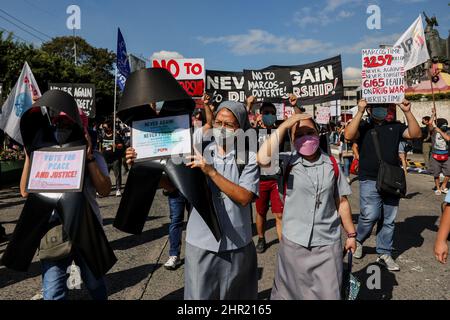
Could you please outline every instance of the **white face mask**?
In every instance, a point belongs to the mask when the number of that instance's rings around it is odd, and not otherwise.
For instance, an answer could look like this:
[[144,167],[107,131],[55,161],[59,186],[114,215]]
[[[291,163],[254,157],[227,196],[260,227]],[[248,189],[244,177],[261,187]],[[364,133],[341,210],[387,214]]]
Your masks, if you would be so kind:
[[222,145],[224,140],[227,146],[231,145],[234,143],[235,131],[230,129],[220,128],[213,128],[213,136],[218,144]]

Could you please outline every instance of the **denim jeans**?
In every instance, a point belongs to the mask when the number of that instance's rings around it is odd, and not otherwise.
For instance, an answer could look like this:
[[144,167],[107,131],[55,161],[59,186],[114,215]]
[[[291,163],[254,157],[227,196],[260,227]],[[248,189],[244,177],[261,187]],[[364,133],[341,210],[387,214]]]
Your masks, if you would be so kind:
[[108,300],[107,291],[105,282],[103,277],[99,279],[96,278],[82,258],[74,254],[64,259],[53,261],[41,261],[42,271],[42,280],[44,300],[66,300],[68,289],[67,281],[69,277],[68,268],[71,266],[73,259],[81,272],[81,277],[93,300]]
[[169,241],[170,243],[169,256],[179,256],[181,249],[181,241],[185,207],[187,207],[187,202],[183,195],[178,191],[168,194],[168,198],[171,222],[169,226]]
[[350,173],[350,167],[353,160],[353,157],[343,157],[343,163],[341,167],[343,172],[346,177],[349,177]]
[[382,225],[381,225],[377,234],[376,243],[376,252],[379,254],[386,254],[391,255],[392,249],[395,221],[397,215],[399,203],[399,198],[385,195],[380,195],[376,189],[376,181],[367,180],[363,181],[360,181],[360,214],[357,229],[357,241],[362,244],[370,235],[374,225],[382,218]]

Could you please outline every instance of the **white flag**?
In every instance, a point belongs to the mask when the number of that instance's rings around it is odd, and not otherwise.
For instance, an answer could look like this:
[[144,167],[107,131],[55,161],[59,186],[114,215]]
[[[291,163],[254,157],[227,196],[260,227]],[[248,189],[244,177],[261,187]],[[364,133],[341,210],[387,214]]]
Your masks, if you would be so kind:
[[413,68],[429,60],[430,59],[426,43],[421,14],[419,16],[403,35],[402,35],[394,45],[394,47],[400,47],[404,49],[405,59],[405,71]]
[[33,74],[27,62],[25,62],[19,78],[4,104],[3,104],[0,116],[0,128],[13,139],[18,143],[23,144],[22,137],[20,131],[20,117],[32,106],[33,102],[41,97],[41,93]]

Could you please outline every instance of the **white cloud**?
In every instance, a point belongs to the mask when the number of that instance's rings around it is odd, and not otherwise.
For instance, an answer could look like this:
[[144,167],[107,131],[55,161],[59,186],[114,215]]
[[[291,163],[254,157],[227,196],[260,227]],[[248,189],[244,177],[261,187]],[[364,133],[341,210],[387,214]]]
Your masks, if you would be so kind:
[[169,51],[161,50],[163,51],[155,52],[153,53],[151,57],[152,61],[154,59],[179,59],[184,58],[183,55],[175,51]]
[[216,43],[223,44],[229,47],[232,52],[237,55],[251,55],[272,52],[297,54],[300,53],[309,53],[332,49],[329,45],[318,40],[312,39],[301,39],[274,35],[264,30],[257,29],[253,29],[244,34],[240,34],[216,37],[197,37],[204,44],[212,44]]
[[344,79],[348,80],[359,79],[361,78],[361,68],[349,67],[348,67],[344,69],[343,73]]
[[331,42],[325,42],[314,39],[309,39],[280,36],[275,35],[267,31],[258,29],[251,29],[247,33],[214,37],[198,37],[197,39],[206,45],[216,44],[223,45],[229,48],[231,52],[238,56],[249,55],[254,55],[266,53],[310,54],[312,54],[325,51],[330,54],[360,54],[362,49],[373,48],[377,48],[381,44],[393,44],[400,36],[400,34],[372,36],[367,36],[356,42],[348,45],[338,45]]
[[336,51],[340,53],[352,54],[360,52],[363,49],[377,48],[383,44],[392,45],[398,40],[401,35],[399,32],[395,34],[388,35],[372,36],[366,36],[359,41],[352,44],[338,47]]
[[326,26],[334,22],[340,21],[352,17],[355,13],[351,11],[342,9],[343,10],[338,11],[341,7],[346,6],[346,8],[353,7],[362,3],[362,0],[328,0],[324,6],[317,5],[313,7],[304,7],[294,13],[293,18],[294,23],[298,25],[299,27],[304,28],[308,26]]

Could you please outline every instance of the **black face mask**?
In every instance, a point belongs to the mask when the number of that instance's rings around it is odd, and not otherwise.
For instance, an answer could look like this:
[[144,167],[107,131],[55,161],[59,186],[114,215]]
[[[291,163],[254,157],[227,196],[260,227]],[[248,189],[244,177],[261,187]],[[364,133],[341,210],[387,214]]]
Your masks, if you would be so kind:
[[59,145],[65,144],[71,135],[73,130],[69,128],[60,128],[56,127],[54,132],[54,136]]

